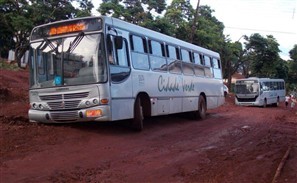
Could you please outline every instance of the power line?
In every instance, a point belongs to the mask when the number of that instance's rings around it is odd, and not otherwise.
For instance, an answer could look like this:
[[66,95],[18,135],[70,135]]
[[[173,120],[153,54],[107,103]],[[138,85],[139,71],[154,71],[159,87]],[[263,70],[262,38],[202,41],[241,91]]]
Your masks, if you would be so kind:
[[292,32],[278,31],[271,30],[257,29],[246,28],[234,27],[225,26],[225,28],[233,29],[242,30],[256,31],[265,32],[277,33],[286,34],[290,34],[295,35],[297,34],[296,32]]

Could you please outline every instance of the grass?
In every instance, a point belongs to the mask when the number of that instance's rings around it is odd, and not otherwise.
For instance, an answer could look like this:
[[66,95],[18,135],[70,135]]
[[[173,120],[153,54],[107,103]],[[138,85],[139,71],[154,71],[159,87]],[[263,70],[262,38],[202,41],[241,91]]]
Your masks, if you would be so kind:
[[10,63],[3,59],[1,59],[0,62],[0,69],[5,70],[10,70],[17,71],[21,69],[17,66],[18,65],[14,63]]

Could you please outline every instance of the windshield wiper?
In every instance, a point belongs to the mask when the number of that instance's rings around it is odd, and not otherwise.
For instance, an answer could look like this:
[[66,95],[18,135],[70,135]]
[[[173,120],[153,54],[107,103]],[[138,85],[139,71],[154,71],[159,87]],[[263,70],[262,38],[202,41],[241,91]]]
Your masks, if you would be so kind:
[[57,47],[55,47],[55,45],[49,40],[45,37],[42,37],[46,44],[43,45],[40,49],[40,50],[44,50],[47,46],[49,46],[51,50],[50,51],[50,52],[54,51]]
[[71,42],[67,51],[68,53],[73,52],[78,45],[80,43],[84,36],[84,32],[82,32],[78,34],[77,37],[72,41],[74,42]]

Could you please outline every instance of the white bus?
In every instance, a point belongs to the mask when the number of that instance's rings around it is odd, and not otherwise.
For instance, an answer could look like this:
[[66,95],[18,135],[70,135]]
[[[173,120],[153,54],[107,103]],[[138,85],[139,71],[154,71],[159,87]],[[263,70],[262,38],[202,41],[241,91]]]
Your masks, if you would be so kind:
[[279,79],[261,78],[252,77],[250,78],[237,80],[235,84],[235,102],[237,105],[254,106],[261,106],[266,107],[267,105],[271,105],[278,106],[281,101],[282,103],[285,99],[285,93],[286,95],[285,87],[285,83],[283,79]]
[[218,107],[224,103],[223,85],[220,58],[218,53],[200,47],[160,33],[110,17],[90,17],[56,22],[35,27],[32,31],[30,38],[30,89],[29,93],[30,99],[29,119],[31,122],[60,123],[94,121],[110,121],[131,119],[131,126],[137,130],[143,130],[143,121],[146,117],[186,112],[191,112],[202,119],[206,117],[206,110]]

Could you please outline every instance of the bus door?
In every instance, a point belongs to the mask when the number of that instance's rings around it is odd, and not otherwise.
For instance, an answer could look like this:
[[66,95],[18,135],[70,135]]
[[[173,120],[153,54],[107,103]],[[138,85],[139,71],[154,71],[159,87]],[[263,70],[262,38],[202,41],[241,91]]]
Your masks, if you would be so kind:
[[110,78],[110,84],[111,104],[111,108],[112,120],[128,119],[133,117],[133,107],[134,105],[132,95],[132,81],[130,76],[131,72],[130,64],[129,60],[128,47],[127,36],[124,35],[123,31],[118,31],[123,35],[118,35],[107,34],[107,59],[109,64]]

